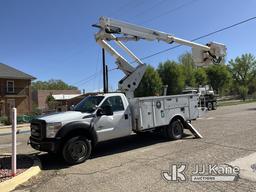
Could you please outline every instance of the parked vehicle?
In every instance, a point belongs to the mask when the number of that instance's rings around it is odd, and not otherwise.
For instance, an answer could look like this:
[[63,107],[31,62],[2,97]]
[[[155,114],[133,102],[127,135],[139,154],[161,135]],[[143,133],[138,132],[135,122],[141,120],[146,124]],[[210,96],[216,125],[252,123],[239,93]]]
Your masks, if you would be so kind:
[[185,89],[181,92],[184,94],[192,93],[197,94],[195,93],[199,94],[199,105],[200,107],[204,107],[208,109],[209,111],[218,109],[217,108],[217,96],[212,89],[210,89],[209,85],[205,85],[207,86],[200,87],[197,89],[190,88],[186,89]]

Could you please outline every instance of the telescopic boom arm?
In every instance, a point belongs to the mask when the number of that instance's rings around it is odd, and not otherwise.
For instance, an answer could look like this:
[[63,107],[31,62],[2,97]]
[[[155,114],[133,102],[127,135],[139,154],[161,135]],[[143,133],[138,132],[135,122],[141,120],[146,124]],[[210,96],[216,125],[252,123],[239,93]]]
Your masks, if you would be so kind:
[[[226,55],[226,49],[225,45],[219,43],[211,42],[205,45],[200,44],[190,41],[176,37],[167,33],[151,29],[146,28],[136,25],[121,21],[120,21],[105,17],[100,17],[99,23],[93,26],[101,29],[95,34],[96,41],[101,47],[108,51],[111,55],[115,57],[118,68],[124,72],[126,76],[119,81],[119,89],[124,92],[125,92],[128,98],[133,98],[133,93],[138,86],[144,74],[146,67],[143,63],[138,57],[134,55],[132,51],[127,48],[122,42],[133,41],[145,40],[152,41],[162,41],[170,44],[175,42],[175,43],[192,47],[192,54],[194,61],[197,66],[206,66],[215,63],[220,63]],[[135,68],[122,56],[107,42],[109,41],[113,41],[131,57],[139,65]]]

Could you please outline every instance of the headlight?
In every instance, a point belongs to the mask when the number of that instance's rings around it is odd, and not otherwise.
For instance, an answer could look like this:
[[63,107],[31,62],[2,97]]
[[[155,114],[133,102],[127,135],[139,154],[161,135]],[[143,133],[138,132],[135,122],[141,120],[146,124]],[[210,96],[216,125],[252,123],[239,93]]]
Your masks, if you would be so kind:
[[49,138],[54,138],[59,129],[62,127],[62,123],[60,122],[57,122],[53,123],[47,123],[46,130],[46,137]]

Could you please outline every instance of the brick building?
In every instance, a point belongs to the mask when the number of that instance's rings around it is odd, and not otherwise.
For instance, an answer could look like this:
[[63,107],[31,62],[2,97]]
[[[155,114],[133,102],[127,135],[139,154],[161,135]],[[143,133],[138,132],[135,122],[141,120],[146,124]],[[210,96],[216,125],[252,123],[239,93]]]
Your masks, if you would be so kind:
[[17,109],[17,114],[19,115],[28,114],[30,113],[32,109],[31,90],[31,81],[35,79],[36,78],[16,69],[9,66],[5,64],[0,63],[0,116],[5,116],[10,117],[12,107],[16,107]]
[[46,100],[49,95],[77,95],[81,94],[81,91],[79,90],[33,90],[32,92],[32,96],[33,104],[39,109],[43,111],[47,111],[48,109],[48,107],[46,103]]

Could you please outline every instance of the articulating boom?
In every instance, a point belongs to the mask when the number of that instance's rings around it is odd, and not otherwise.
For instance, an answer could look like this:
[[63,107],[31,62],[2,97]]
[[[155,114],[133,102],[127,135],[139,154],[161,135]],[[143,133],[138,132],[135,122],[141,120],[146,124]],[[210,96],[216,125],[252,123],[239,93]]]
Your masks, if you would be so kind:
[[[100,17],[99,23],[92,26],[100,28],[99,32],[95,34],[96,41],[101,47],[108,51],[111,55],[115,57],[118,68],[124,72],[126,76],[119,81],[119,90],[126,93],[127,98],[133,98],[133,94],[135,90],[138,86],[145,72],[146,67],[141,60],[132,53],[122,42],[131,41],[145,40],[152,41],[162,41],[170,44],[174,42],[179,44],[188,46],[192,47],[192,54],[194,61],[197,66],[206,66],[213,63],[220,63],[226,54],[226,49],[225,45],[213,42],[211,42],[206,45],[199,44],[194,42],[175,37],[172,35],[159,31],[150,29],[105,17]],[[135,68],[108,43],[108,41],[113,41],[129,55],[134,61],[138,63],[138,66]],[[116,34],[117,36],[113,35]]]

